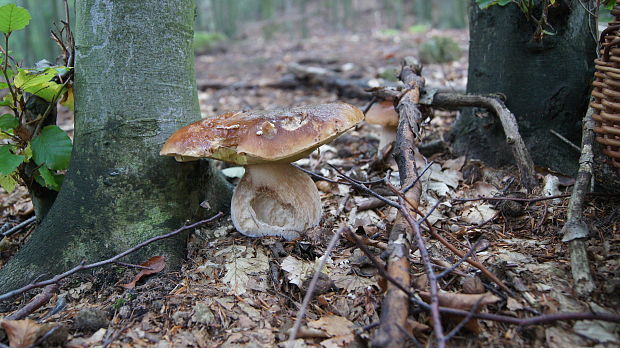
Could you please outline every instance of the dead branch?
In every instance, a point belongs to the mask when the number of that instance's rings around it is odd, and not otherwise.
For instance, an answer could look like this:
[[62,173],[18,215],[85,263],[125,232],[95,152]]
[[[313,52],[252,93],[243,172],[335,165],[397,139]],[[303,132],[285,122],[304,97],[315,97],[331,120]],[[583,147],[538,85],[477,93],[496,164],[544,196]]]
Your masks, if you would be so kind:
[[594,110],[590,107],[585,115],[583,123],[582,145],[581,154],[579,161],[580,164],[575,183],[569,203],[566,222],[562,229],[563,236],[562,242],[569,243],[569,247],[571,259],[571,271],[573,278],[575,290],[580,296],[589,296],[595,288],[594,281],[591,272],[586,249],[586,240],[589,233],[587,225],[582,221],[583,205],[586,194],[589,190],[592,176],[594,158],[593,151],[594,140],[595,138],[593,130],[595,126],[592,116]]
[[526,146],[520,135],[517,122],[515,117],[506,106],[503,101],[496,96],[489,96],[438,92],[434,94],[431,105],[434,107],[439,107],[451,109],[465,107],[483,107],[494,112],[500,120],[506,137],[506,142],[511,146],[513,154],[519,170],[522,184],[529,191],[534,188],[537,183],[532,159]]
[[306,66],[295,63],[293,63],[288,66],[288,71],[292,73],[300,83],[307,85],[317,85],[337,90],[339,95],[367,99],[371,97],[369,93],[364,90],[371,87],[368,82],[368,80],[363,79],[355,80],[343,78],[331,70],[315,66]]
[[58,289],[58,284],[50,284],[44,288],[42,292],[35,296],[30,302],[20,309],[12,314],[6,317],[5,319],[10,320],[19,320],[24,318],[35,311],[42,306],[49,302],[49,301]]
[[163,235],[153,237],[134,246],[108,259],[89,264],[84,264],[84,262],[65,272],[60,274],[58,274],[48,280],[32,283],[21,288],[0,295],[0,302],[35,288],[39,288],[58,283],[61,280],[80,271],[99,267],[113,263],[125,256],[126,256],[156,241],[172,237],[184,231],[192,229],[215,220],[222,216],[222,211],[210,218],[203,220],[197,222],[180,228],[176,230]]
[[201,91],[205,91],[208,89],[253,89],[262,88],[285,89],[293,89],[299,87],[299,83],[294,74],[285,74],[280,79],[274,80],[269,80],[261,81],[257,83],[253,81],[238,81],[233,83],[221,82],[210,80],[201,80],[197,81],[197,89]]
[[[401,97],[397,106],[400,117],[395,145],[393,151],[399,170],[401,187],[414,187],[406,193],[408,199],[417,207],[421,194],[421,184],[413,185],[417,176],[414,155],[419,133],[419,124],[422,118],[418,107],[420,88],[424,87],[424,82],[419,76],[422,66],[411,60],[404,60],[400,79],[410,87]],[[380,324],[372,340],[372,345],[379,347],[403,347],[408,337],[397,327],[406,327],[406,323],[409,313],[408,299],[406,294],[393,285],[389,284],[382,304]],[[408,255],[410,248],[410,240],[413,232],[401,210],[397,216],[389,236],[388,248],[390,252],[387,262],[388,273],[395,279],[404,284],[409,284],[410,280]],[[441,325],[435,329],[442,333]],[[434,324],[442,325],[439,321],[434,320]]]
[[[473,198],[457,198],[452,200],[452,203],[457,204],[467,202],[483,200],[492,201],[515,201],[529,203],[533,203],[552,199],[561,198],[571,197],[573,194],[562,194],[558,195],[549,196],[541,197],[529,198],[507,197],[490,197],[484,196]],[[585,197],[595,196],[612,197],[616,197],[620,196],[620,194],[616,193],[585,192]]]
[[25,220],[13,227],[4,232],[0,233],[0,241],[4,238],[10,236],[15,233],[26,227],[32,223],[36,222],[36,216],[32,216],[32,217]]

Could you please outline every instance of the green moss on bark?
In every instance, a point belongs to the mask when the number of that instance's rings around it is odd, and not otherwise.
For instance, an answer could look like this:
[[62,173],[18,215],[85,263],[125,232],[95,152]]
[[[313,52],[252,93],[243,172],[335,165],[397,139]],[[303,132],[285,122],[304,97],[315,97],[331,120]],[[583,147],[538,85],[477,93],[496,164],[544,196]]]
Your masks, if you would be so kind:
[[[208,162],[177,163],[173,159],[159,156],[159,150],[169,135],[177,129],[199,118],[191,43],[195,4],[189,0],[152,0],[136,1],[82,0],[76,3],[76,122],[74,150],[69,171],[55,204],[30,240],[0,272],[0,294],[23,284],[42,274],[58,273],[83,261],[92,262],[112,256],[146,239],[177,229],[188,221],[203,218],[229,206],[230,186]],[[184,255],[184,238],[180,236],[175,239],[155,243],[128,257],[127,262],[140,262],[154,255],[166,255],[170,267],[176,266]],[[209,199],[210,211],[199,206],[204,199]]]

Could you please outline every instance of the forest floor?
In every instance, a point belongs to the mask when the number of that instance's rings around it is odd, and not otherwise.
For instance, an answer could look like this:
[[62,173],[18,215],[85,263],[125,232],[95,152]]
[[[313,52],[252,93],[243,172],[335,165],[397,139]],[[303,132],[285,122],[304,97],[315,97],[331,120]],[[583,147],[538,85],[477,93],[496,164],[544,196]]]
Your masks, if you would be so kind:
[[[292,243],[276,238],[247,238],[235,231],[228,217],[201,228],[189,236],[187,260],[181,270],[154,274],[122,287],[137,278],[138,269],[117,266],[103,268],[62,282],[60,289],[45,306],[29,316],[32,321],[18,321],[0,330],[0,343],[26,348],[52,327],[58,327],[45,343],[70,347],[283,347],[315,268],[335,230],[343,224],[357,230],[379,257],[387,246],[387,237],[396,216],[395,208],[376,204],[368,197],[346,185],[317,180],[325,212],[320,226]],[[469,309],[467,294],[486,294],[488,300],[480,311],[524,318],[547,313],[599,311],[617,313],[620,303],[620,203],[606,198],[588,198],[585,204],[584,218],[592,233],[588,249],[597,288],[590,298],[578,298],[572,289],[569,253],[559,234],[566,219],[568,198],[525,204],[515,202],[500,204],[485,201],[455,202],[456,198],[514,194],[526,196],[514,182],[515,168],[490,168],[477,161],[453,155],[447,147],[428,155],[435,163],[424,177],[421,207],[425,213],[438,201],[442,201],[430,218],[437,231],[464,252],[478,242],[478,250],[473,256],[513,289],[512,297],[466,262],[439,282],[442,292],[454,294],[457,308]],[[302,104],[344,101],[363,108],[368,101],[339,97],[335,91],[318,86],[299,86],[291,89],[269,88],[235,88],[242,83],[258,84],[283,78],[291,62],[330,68],[345,77],[372,79],[393,75],[405,55],[417,56],[420,43],[433,35],[452,36],[466,53],[467,32],[434,30],[417,33],[332,33],[301,40],[282,37],[267,42],[252,37],[210,54],[196,56],[197,80],[223,85],[200,92],[201,111],[208,115],[243,109],[265,109]],[[352,242],[342,238],[329,256],[315,297],[309,305],[296,347],[314,346],[333,347],[366,346],[379,324],[385,285],[375,268]],[[480,319],[463,329],[447,344],[452,347],[607,347],[620,345],[619,325],[596,321],[568,321],[522,327]],[[377,152],[378,136],[371,126],[361,125],[297,164],[334,180],[338,174],[329,164],[360,180],[383,178],[387,172],[371,169]],[[447,64],[427,64],[423,73],[428,85],[464,90],[467,72],[467,55]],[[32,206],[24,188],[9,194],[0,191],[0,217],[9,227],[33,215]],[[433,346],[430,314],[411,306],[409,325],[405,331],[426,346]],[[456,117],[455,112],[437,111],[425,125],[422,143],[444,138]],[[459,259],[428,235],[426,240],[434,265],[446,268]],[[0,242],[0,267],[34,230],[33,226]],[[419,288],[426,288],[419,250],[409,254],[413,284]],[[32,295],[21,296],[0,309],[1,317],[26,304]],[[560,193],[570,192],[572,179],[561,176]],[[529,197],[543,196],[543,174],[538,188]],[[239,170],[235,168],[227,171],[233,183]],[[72,129],[68,116],[62,127]],[[444,326],[449,329],[455,324],[447,320]],[[21,337],[23,345],[12,345]]]

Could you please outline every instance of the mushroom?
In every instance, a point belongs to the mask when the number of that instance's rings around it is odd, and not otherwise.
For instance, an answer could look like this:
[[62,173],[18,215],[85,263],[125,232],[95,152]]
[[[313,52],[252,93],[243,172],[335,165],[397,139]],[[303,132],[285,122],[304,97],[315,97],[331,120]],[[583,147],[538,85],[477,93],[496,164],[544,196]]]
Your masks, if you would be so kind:
[[228,113],[199,121],[184,127],[172,134],[160,151],[160,155],[173,156],[179,161],[189,161],[204,158],[211,158],[245,166],[245,173],[234,190],[231,205],[231,215],[234,226],[242,234],[253,237],[266,236],[281,236],[289,240],[296,238],[304,231],[319,224],[322,213],[322,207],[318,191],[311,177],[289,164],[306,156],[319,146],[332,140],[361,121],[365,115],[357,108],[345,103],[330,103],[267,111],[255,111]]
[[381,101],[383,102],[374,103],[366,113],[366,122],[374,125],[379,126],[379,132],[380,142],[378,148],[379,153],[396,139],[396,135],[399,117],[391,101]]

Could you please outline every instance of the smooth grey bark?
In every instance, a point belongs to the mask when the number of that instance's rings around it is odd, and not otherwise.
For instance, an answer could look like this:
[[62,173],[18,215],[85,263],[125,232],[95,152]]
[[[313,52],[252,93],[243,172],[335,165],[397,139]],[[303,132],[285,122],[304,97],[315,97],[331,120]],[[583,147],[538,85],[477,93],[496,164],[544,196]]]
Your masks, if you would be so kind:
[[[562,0],[556,2],[559,6],[550,8],[548,18],[555,31],[555,35],[546,35],[540,41],[533,38],[536,26],[512,3],[504,7],[496,6],[483,10],[470,1],[470,40],[468,82],[467,92],[478,94],[500,93],[506,96],[506,105],[517,117],[520,132],[528,147],[535,163],[566,174],[576,174],[579,153],[549,132],[551,128],[576,144],[580,144],[582,118],[587,108],[590,82],[594,71],[593,63],[596,53],[596,43],[591,31],[597,27],[594,20],[577,0]],[[454,147],[457,152],[481,159],[492,165],[500,165],[512,162],[510,151],[505,143],[499,120],[492,116],[478,118],[471,110],[463,113],[457,121],[454,131]],[[540,0],[533,13],[540,17]]]
[[[0,271],[0,294],[23,284],[44,273],[57,273],[84,260],[91,262],[113,255],[150,237],[168,232],[181,226],[188,220],[208,215],[229,206],[230,187],[208,162],[176,163],[173,158],[159,156],[159,150],[169,135],[177,129],[199,118],[193,61],[192,41],[195,4],[193,0],[143,0],[137,1],[81,0],[76,3],[76,58],[75,79],[76,117],[74,149],[68,174],[54,206],[28,242]],[[184,253],[184,241],[176,239],[153,244],[130,257],[127,262],[139,262],[156,255],[166,255],[168,267],[177,265]],[[209,210],[199,207],[206,198],[210,206]]]

